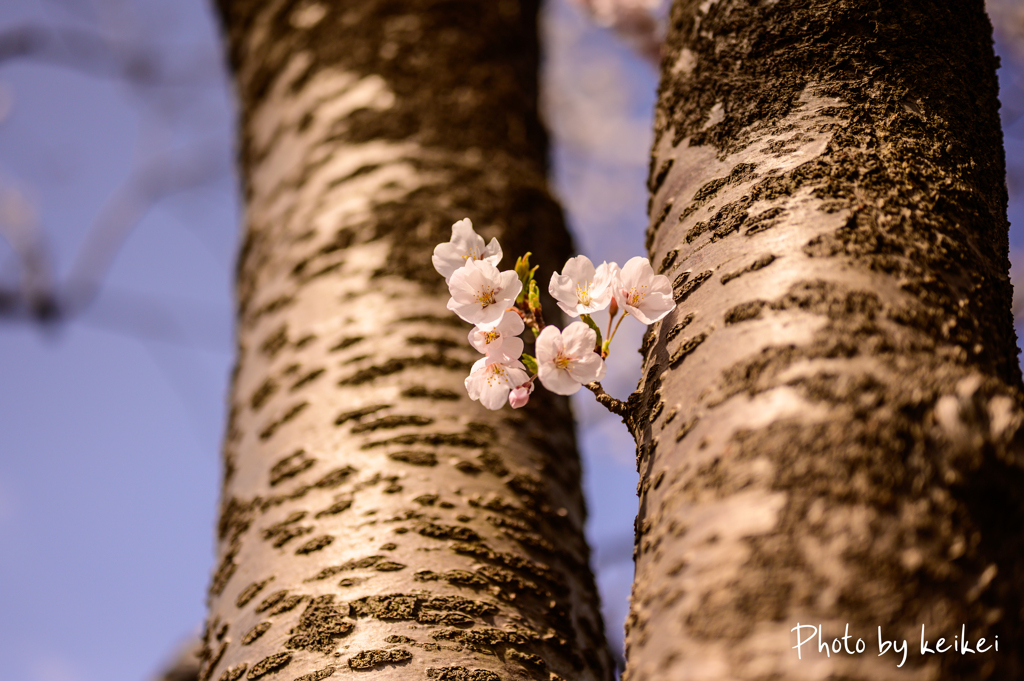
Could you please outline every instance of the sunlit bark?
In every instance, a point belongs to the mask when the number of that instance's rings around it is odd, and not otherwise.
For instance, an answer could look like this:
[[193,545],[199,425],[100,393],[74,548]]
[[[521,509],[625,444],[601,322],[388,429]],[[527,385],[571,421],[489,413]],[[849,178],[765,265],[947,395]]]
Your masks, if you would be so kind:
[[[637,534],[637,573],[627,634],[627,679],[1013,679],[1021,675],[1021,592],[1024,576],[1021,378],[1010,311],[1004,169],[991,32],[981,1],[964,3],[779,0],[775,2],[677,1],[664,58],[650,179],[651,261],[673,280],[678,309],[647,338],[644,380],[626,418],[638,441],[641,490]],[[815,645],[794,651],[796,624],[822,625],[826,642],[848,632],[867,641],[867,654],[820,654]],[[918,654],[922,624],[933,643],[939,637],[999,638],[999,653]],[[910,640],[911,653],[901,670],[892,652],[878,657],[878,626],[886,639]]]
[[374,679],[611,679],[611,670],[582,532],[584,515],[571,417],[566,399],[535,398],[526,410],[490,412],[468,399],[462,383],[477,355],[465,340],[469,327],[445,309],[447,290],[429,261],[434,245],[449,238],[452,222],[469,215],[482,234],[500,238],[509,268],[527,246],[550,265],[567,257],[570,246],[559,209],[545,189],[546,140],[536,116],[536,3],[507,1],[254,2],[223,0],[220,4],[237,81],[242,117],[241,152],[247,207],[246,235],[238,266],[239,360],[232,391],[219,536],[219,564],[211,585],[202,679],[279,678],[311,680],[371,670]]

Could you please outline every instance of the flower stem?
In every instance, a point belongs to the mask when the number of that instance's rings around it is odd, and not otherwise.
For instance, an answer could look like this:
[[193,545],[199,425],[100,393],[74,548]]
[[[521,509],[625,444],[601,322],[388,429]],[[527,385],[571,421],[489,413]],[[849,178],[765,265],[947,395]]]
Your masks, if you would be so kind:
[[617,313],[617,309],[615,314],[609,314],[608,325],[604,335],[610,339],[612,328],[612,323]]
[[[608,337],[604,342],[601,355],[605,359],[609,353],[610,344],[616,333],[624,318],[629,315],[629,311],[625,311],[618,321]],[[609,327],[611,327],[611,318],[609,321]]]

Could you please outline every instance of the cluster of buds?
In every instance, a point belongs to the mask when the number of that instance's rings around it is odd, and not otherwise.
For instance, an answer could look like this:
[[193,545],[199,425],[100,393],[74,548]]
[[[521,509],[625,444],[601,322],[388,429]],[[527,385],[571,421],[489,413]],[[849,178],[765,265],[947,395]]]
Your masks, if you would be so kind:
[[[530,267],[529,252],[517,260],[514,270],[500,272],[497,267],[503,255],[496,238],[487,244],[474,230],[468,217],[453,224],[451,241],[437,245],[431,259],[436,270],[446,279],[451,297],[446,306],[463,320],[475,325],[468,338],[470,345],[484,356],[473,365],[465,384],[469,396],[491,410],[501,408],[507,401],[514,409],[526,405],[538,379],[549,391],[562,395],[573,395],[583,386],[602,380],[611,342],[624,317],[631,316],[648,325],[665,317],[675,306],[668,277],[655,275],[647,258],[633,257],[622,267],[606,261],[597,267],[583,254],[569,259],[560,273],[553,273],[547,290],[567,316],[581,318],[561,330],[543,321],[539,288],[534,278],[537,267]],[[519,337],[528,327],[534,335],[536,357],[524,353],[524,341]],[[590,315],[608,309],[607,339]]]

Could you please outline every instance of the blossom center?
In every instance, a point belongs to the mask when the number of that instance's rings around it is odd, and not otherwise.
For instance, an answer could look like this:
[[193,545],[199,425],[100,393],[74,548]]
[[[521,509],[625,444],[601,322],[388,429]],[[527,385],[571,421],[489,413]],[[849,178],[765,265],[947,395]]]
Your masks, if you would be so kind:
[[483,287],[478,293],[475,298],[476,302],[480,303],[485,308],[496,303],[494,295],[497,290],[489,287]]
[[646,296],[647,285],[635,286],[631,287],[627,295],[628,304],[634,307],[640,306]]
[[462,256],[464,260],[481,260],[482,258],[478,248],[477,247],[473,247],[468,250],[463,252]]
[[583,280],[582,282],[578,282],[575,287],[576,295],[580,303],[585,306],[589,306],[591,303],[591,296],[590,292],[591,282],[590,280]]
[[501,334],[497,330],[484,333],[484,341],[486,344],[490,344],[499,338]]
[[493,364],[489,365],[489,370],[486,379],[489,387],[493,387],[497,384],[503,384],[508,382],[507,372],[504,366],[498,362]]
[[567,356],[560,352],[559,353],[554,360],[555,366],[560,370],[567,370],[571,365],[574,362],[575,358],[571,356]]

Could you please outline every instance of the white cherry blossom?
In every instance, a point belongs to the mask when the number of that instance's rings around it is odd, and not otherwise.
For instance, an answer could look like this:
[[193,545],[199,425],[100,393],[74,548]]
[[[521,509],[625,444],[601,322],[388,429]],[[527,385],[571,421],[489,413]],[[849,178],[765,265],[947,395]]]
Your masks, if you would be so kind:
[[452,237],[448,243],[442,243],[435,247],[432,258],[432,262],[436,270],[449,282],[453,274],[471,260],[484,260],[496,267],[502,258],[502,251],[495,237],[485,247],[483,238],[474,232],[469,217],[452,224]]
[[557,394],[568,395],[576,393],[583,384],[601,380],[605,376],[606,366],[600,355],[594,352],[596,341],[596,334],[585,322],[572,322],[561,333],[555,326],[546,326],[537,338],[536,347],[539,379],[546,388]]
[[447,308],[469,323],[485,326],[498,324],[507,308],[514,306],[516,298],[522,289],[522,284],[515,271],[499,272],[495,266],[486,260],[471,260],[462,267],[456,270],[448,282],[451,297],[447,304]]
[[518,336],[525,330],[525,325],[519,314],[512,310],[506,310],[497,324],[493,326],[478,326],[471,330],[468,337],[470,345],[480,352],[488,356],[502,356],[512,359],[518,359],[522,354],[524,347],[524,342]]
[[620,270],[613,285],[614,294],[618,304],[642,323],[648,325],[660,320],[675,308],[671,285],[668,278],[663,275],[655,275],[649,261],[645,257],[637,256],[629,260]]
[[568,260],[560,273],[553,273],[550,280],[548,290],[559,306],[568,316],[577,317],[583,314],[590,314],[607,308],[612,298],[612,283],[618,268],[615,263],[603,263],[596,268],[587,256],[579,255]]
[[472,366],[470,375],[465,379],[465,386],[471,399],[480,401],[483,406],[492,410],[500,409],[508,400],[510,391],[525,383],[529,378],[525,366],[517,360],[493,357],[483,357]]

